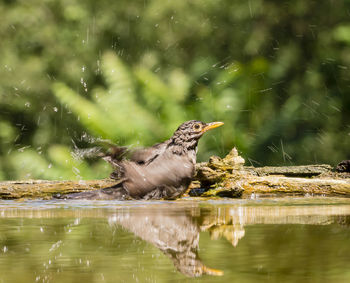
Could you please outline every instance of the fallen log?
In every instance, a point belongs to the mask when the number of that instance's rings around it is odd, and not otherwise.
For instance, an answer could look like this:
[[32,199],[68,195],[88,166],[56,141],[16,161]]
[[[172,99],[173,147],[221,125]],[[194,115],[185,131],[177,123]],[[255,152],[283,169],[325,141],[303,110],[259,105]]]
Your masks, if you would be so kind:
[[[297,166],[275,167],[245,167],[243,158],[239,156],[235,147],[225,158],[211,157],[208,163],[204,163],[198,164],[196,177],[197,181],[189,193],[192,196],[198,195],[208,197],[216,196],[235,197],[246,197],[266,195],[303,195],[350,196],[350,173],[333,173],[331,165],[315,165]],[[200,190],[203,188],[210,188],[207,190]]]
[[[209,197],[253,197],[277,195],[313,195],[336,196],[350,196],[350,173],[337,173],[332,171],[332,167],[328,165],[287,166],[279,167],[250,167],[244,166],[244,159],[238,155],[238,151],[234,148],[225,158],[221,158],[214,156],[207,162],[197,164],[196,169],[197,173],[186,195],[192,196]],[[10,181],[0,182],[0,199],[13,199],[32,198],[49,199],[56,194],[64,194],[101,189],[112,185],[117,181],[110,179],[105,179],[101,180],[67,181],[28,180],[20,181]]]
[[27,198],[34,199],[38,198],[45,199],[51,199],[53,195],[59,194],[63,194],[76,193],[78,192],[95,190],[110,186],[115,184],[115,180],[107,179],[101,179],[103,180],[69,181],[59,181],[37,180],[10,181],[0,182],[0,199],[16,199]]

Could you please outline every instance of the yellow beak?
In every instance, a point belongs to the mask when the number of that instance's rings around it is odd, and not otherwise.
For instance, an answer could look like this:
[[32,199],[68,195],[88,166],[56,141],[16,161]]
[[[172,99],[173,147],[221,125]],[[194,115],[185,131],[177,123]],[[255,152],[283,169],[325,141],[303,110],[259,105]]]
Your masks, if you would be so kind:
[[205,266],[201,267],[203,268],[203,273],[208,275],[219,276],[223,276],[224,274],[225,273],[221,270],[210,268]]
[[201,132],[204,133],[207,131],[221,126],[225,124],[222,122],[213,122],[211,123],[207,123],[205,127],[203,128]]

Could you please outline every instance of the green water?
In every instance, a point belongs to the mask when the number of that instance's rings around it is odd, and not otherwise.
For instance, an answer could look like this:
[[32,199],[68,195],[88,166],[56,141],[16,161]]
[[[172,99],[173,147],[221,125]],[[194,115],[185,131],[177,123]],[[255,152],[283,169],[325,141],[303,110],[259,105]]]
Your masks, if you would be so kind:
[[285,198],[283,199],[207,201],[188,200],[171,202],[117,202],[81,201],[77,202],[57,201],[27,201],[23,202],[7,201],[0,201],[0,282],[188,282],[192,281],[219,282],[350,282],[350,200],[338,198]]

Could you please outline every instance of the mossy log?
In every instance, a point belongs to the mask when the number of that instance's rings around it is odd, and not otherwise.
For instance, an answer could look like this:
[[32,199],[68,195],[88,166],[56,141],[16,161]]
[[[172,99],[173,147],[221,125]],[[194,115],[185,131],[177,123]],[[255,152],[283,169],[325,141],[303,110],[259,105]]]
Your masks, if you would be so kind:
[[96,180],[74,181],[58,181],[36,180],[10,181],[0,182],[0,199],[14,199],[29,198],[33,199],[38,198],[47,199],[51,199],[53,195],[59,194],[63,194],[76,193],[78,192],[95,190],[114,185],[116,180],[106,179],[101,180]]
[[[287,166],[279,167],[248,167],[244,166],[244,159],[238,155],[238,151],[234,148],[226,157],[222,159],[214,156],[210,158],[209,162],[198,164],[196,178],[198,182],[191,184],[194,185],[188,195],[198,195],[208,197],[216,196],[235,197],[248,197],[265,195],[303,195],[350,196],[350,173],[334,173],[330,165]],[[210,188],[204,190],[201,188]]]
[[[350,196],[350,173],[334,173],[330,165],[282,166],[284,167],[248,167],[244,166],[244,159],[238,155],[238,151],[234,148],[224,159],[214,156],[207,162],[197,164],[197,173],[186,195],[192,196],[211,197],[250,197],[280,195],[314,195],[337,196]],[[113,185],[117,181],[109,179],[101,180],[69,181],[56,181],[34,180],[0,182],[0,199],[42,198],[43,199],[49,199],[56,194],[65,194],[99,189]]]

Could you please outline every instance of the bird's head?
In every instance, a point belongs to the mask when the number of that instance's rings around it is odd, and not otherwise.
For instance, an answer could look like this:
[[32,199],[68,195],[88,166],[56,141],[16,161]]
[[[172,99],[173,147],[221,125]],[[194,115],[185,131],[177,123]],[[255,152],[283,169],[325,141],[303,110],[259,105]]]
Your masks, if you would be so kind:
[[193,120],[182,123],[174,133],[171,139],[173,144],[183,147],[187,149],[195,149],[197,145],[198,141],[203,134],[209,130],[216,128],[224,124],[223,122],[218,122],[206,123],[199,121]]

